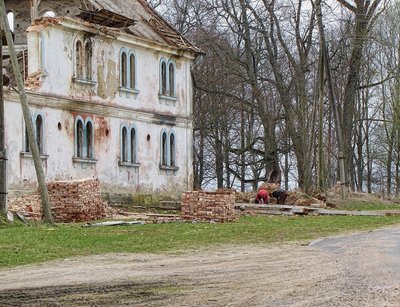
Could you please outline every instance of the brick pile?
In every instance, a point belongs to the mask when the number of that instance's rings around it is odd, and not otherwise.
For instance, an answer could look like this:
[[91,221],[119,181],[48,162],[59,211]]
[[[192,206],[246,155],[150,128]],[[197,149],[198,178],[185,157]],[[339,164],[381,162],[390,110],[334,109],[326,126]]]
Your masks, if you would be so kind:
[[[53,216],[55,222],[74,222],[89,221],[108,217],[113,214],[113,211],[102,199],[100,191],[99,180],[95,179],[85,179],[76,181],[59,181],[47,183],[50,204],[51,204]],[[41,199],[38,193],[29,195],[25,195],[17,198],[10,201],[10,211],[20,212],[25,216],[34,220],[40,220],[42,217]]]
[[183,220],[200,221],[206,221],[225,222],[235,220],[235,191],[231,190],[218,190],[214,192],[195,191],[189,192],[184,192],[182,195],[182,202],[181,211]]
[[40,195],[36,192],[16,197],[9,198],[9,211],[21,213],[25,217],[29,219],[34,221],[38,221],[42,219],[42,215],[41,200]]
[[52,206],[53,215],[56,222],[70,222],[87,221],[99,219],[106,217],[106,205],[102,200],[100,191],[99,180],[95,179],[83,179],[85,180],[73,181],[63,181],[51,182],[47,184],[49,193],[49,200]]

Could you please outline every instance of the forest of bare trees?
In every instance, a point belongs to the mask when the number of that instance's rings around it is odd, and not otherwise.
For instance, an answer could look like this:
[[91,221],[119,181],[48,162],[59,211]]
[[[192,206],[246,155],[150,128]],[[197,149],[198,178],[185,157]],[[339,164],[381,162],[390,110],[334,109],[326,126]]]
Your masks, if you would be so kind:
[[[160,14],[203,51],[192,68],[195,88],[194,103],[194,162],[195,188],[235,188],[242,191],[252,190],[273,171],[282,179],[282,185],[288,189],[299,188],[305,191],[323,191],[340,181],[352,190],[399,195],[400,183],[400,2],[379,0],[332,0],[327,2],[292,0],[152,0],[152,4]],[[327,54],[323,52],[320,32],[324,32]],[[341,178],[339,164],[341,158],[344,163],[344,172]],[[319,2],[323,13],[318,14]],[[329,65],[330,75],[325,64]]]

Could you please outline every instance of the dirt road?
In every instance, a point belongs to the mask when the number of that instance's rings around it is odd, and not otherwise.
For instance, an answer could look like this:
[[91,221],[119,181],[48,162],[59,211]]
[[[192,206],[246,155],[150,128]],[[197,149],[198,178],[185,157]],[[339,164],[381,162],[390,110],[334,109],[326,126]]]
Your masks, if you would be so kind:
[[0,306],[133,306],[328,306],[400,306],[400,227],[336,238],[330,238],[308,244],[301,243],[269,246],[224,246],[182,253],[172,253],[160,255],[136,254],[114,254],[61,260],[35,266],[28,266],[0,271]]

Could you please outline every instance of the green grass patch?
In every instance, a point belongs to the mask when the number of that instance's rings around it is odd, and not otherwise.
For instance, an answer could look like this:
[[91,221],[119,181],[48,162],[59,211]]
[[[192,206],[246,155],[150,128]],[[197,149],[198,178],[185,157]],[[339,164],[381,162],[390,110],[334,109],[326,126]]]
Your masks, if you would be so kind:
[[338,209],[344,210],[355,211],[362,211],[383,210],[400,210],[400,206],[399,204],[391,203],[386,203],[377,201],[363,200],[358,199],[350,200],[352,199],[348,199],[341,205],[340,205]]
[[243,217],[232,223],[213,224],[207,223],[185,223],[155,224],[128,226],[98,227],[83,227],[79,224],[64,224],[53,227],[42,225],[29,227],[20,225],[0,226],[0,268],[36,263],[75,256],[108,253],[159,253],[169,251],[182,251],[188,249],[195,249],[213,245],[228,244],[264,244],[276,242],[303,240],[308,240],[345,232],[371,229],[392,224],[400,223],[400,216],[384,217],[352,216],[305,216],[283,217],[257,216],[255,217]]

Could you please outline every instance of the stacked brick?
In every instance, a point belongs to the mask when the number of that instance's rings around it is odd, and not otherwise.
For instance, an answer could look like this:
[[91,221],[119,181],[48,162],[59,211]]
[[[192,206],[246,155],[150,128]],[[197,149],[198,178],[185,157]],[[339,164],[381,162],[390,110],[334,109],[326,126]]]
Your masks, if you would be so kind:
[[235,191],[231,190],[218,190],[214,192],[195,191],[189,192],[184,192],[182,195],[182,199],[181,212],[183,220],[198,221],[206,221],[225,222],[235,220]]
[[[102,200],[99,183],[98,179],[85,179],[77,181],[59,181],[47,183],[50,205],[51,203],[53,217],[56,222],[76,222],[96,220],[107,217],[113,214],[113,210]],[[19,197],[10,201],[10,211],[16,211],[33,220],[40,220],[42,217],[41,199],[38,193]]]
[[73,222],[94,220],[106,217],[106,205],[102,200],[100,191],[99,182],[97,179],[84,179],[86,180],[72,181],[61,181],[48,183],[49,199],[52,206],[53,215],[56,222]]

